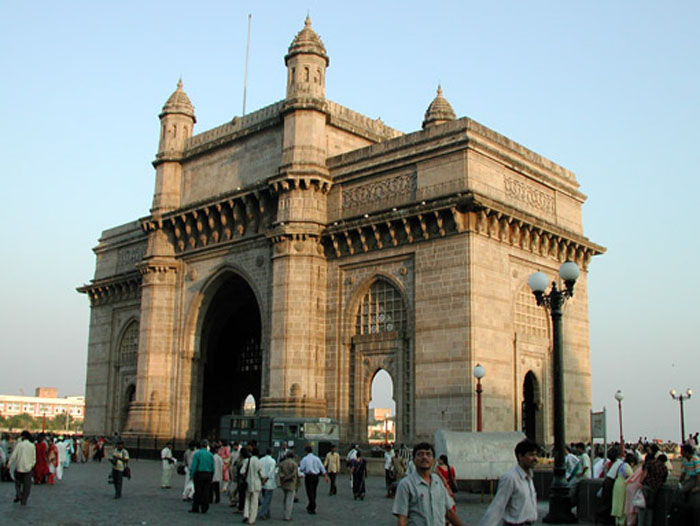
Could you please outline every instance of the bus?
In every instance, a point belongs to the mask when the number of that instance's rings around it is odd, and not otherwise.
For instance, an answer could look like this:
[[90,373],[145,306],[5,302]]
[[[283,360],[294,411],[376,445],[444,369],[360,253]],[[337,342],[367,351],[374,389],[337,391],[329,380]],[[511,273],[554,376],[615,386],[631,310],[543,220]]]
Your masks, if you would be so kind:
[[250,443],[255,439],[259,451],[263,454],[268,447],[272,450],[275,459],[284,442],[289,447],[293,446],[297,455],[302,457],[305,445],[311,446],[314,453],[323,459],[332,446],[338,446],[340,434],[338,422],[330,418],[322,417],[318,418],[265,416],[232,414],[220,417],[220,437],[227,439],[231,442],[236,441],[243,445]]

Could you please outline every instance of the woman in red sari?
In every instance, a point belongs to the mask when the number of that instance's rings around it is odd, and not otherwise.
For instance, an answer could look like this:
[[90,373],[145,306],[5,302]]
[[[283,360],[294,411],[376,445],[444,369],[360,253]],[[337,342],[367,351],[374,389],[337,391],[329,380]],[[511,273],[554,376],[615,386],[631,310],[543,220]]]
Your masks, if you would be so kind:
[[[454,499],[454,491],[456,491],[456,476],[454,468],[449,465],[447,455],[440,455],[438,459],[438,464],[436,472],[441,479],[449,495]],[[456,506],[453,505],[452,510],[456,512]]]
[[45,439],[45,435],[43,433],[38,436],[38,439],[35,445],[36,451],[36,463],[34,469],[34,480],[35,484],[42,484],[49,473],[48,460],[48,447]]

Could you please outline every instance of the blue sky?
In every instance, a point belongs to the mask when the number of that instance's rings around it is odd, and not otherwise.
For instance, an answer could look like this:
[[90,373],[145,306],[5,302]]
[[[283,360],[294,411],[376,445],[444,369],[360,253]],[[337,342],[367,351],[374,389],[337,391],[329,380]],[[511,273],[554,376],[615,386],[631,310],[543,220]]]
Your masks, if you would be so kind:
[[[2,340],[1,393],[32,392],[36,385],[53,385],[64,395],[83,392],[89,317],[88,300],[74,289],[91,279],[94,269],[93,248],[102,230],[147,215],[152,198],[159,111],[181,75],[198,117],[196,132],[206,131],[241,113],[247,14],[253,13],[247,107],[249,112],[285,97],[285,51],[309,11],[331,59],[326,82],[328,98],[406,132],[417,130],[439,82],[458,115],[470,117],[574,171],[588,200],[583,210],[586,235],[609,250],[591,263],[589,281],[593,407],[615,409],[614,391],[623,389],[625,435],[679,438],[678,404],[670,399],[668,389],[696,388],[698,396],[686,404],[686,428],[700,431],[700,386],[697,382],[699,280],[683,273],[699,255],[697,202],[700,191],[700,79],[700,5],[696,2],[493,2],[271,2],[5,2],[0,5],[0,142],[4,232],[2,263],[5,286],[0,302]],[[618,421],[611,417],[608,424],[614,436]]]

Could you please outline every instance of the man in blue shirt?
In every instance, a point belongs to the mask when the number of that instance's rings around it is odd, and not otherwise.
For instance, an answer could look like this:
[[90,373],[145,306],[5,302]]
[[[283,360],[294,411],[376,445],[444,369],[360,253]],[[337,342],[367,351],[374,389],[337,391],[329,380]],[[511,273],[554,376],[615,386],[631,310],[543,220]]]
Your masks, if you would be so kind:
[[213,455],[209,452],[207,440],[203,440],[200,445],[200,448],[194,453],[189,470],[189,476],[193,481],[195,489],[191,513],[199,513],[201,508],[201,513],[206,513],[209,507],[211,492],[211,487],[214,471],[214,460]]
[[328,477],[326,471],[320,458],[313,454],[311,445],[307,445],[305,448],[306,455],[302,460],[300,464],[299,469],[304,476],[304,480],[308,501],[307,510],[309,514],[316,514],[316,497],[320,474],[324,475],[325,482],[328,483]]

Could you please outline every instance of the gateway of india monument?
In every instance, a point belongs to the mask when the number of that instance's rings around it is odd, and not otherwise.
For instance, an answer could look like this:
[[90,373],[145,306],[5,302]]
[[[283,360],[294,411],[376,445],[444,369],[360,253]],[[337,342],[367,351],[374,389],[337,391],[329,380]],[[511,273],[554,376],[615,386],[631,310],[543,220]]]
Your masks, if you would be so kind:
[[567,439],[585,439],[589,436],[590,376],[587,271],[591,258],[605,250],[584,236],[581,209],[585,200],[574,174],[469,118],[458,118],[439,87],[425,114],[421,130],[405,134],[326,98],[326,70],[331,60],[308,17],[283,58],[287,69],[285,99],[195,135],[196,114],[181,82],[162,108],[152,207],[148,216],[104,231],[96,248],[95,278],[77,290],[89,296],[91,311],[87,369],[85,433],[182,440],[217,435],[220,418],[240,411],[251,394],[259,415],[333,418],[340,423],[340,441],[366,443],[372,380],[380,370],[390,374],[396,406],[396,442],[432,439],[435,430],[476,431],[477,414],[474,366],[484,366],[483,431],[522,431],[542,444],[553,442],[551,321],[546,309],[538,307],[526,281],[538,269],[553,278],[564,260],[575,261],[581,269],[575,295],[567,304],[564,319],[564,365]]

